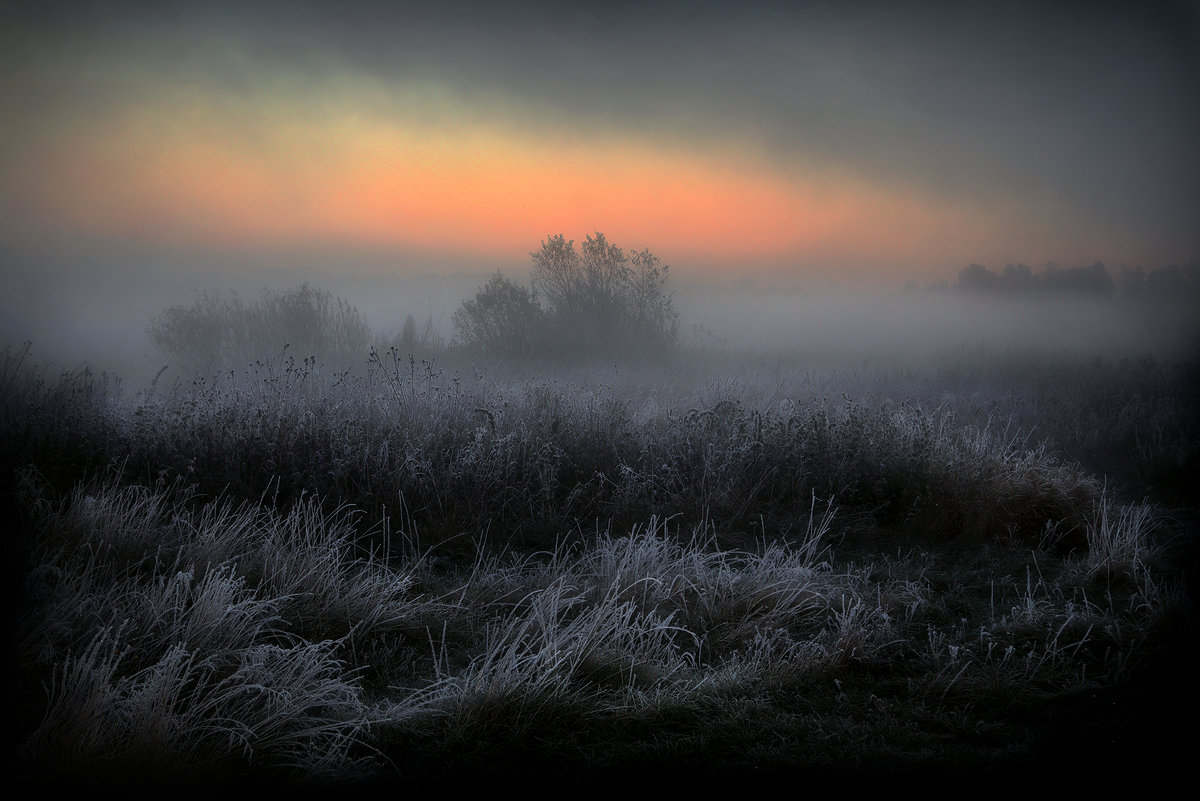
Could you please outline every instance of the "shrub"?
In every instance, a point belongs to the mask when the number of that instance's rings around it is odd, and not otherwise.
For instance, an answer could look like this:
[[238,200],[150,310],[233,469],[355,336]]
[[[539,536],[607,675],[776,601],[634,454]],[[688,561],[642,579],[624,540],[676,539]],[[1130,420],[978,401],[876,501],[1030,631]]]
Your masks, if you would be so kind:
[[258,299],[247,304],[232,293],[225,300],[214,294],[203,293],[192,306],[172,306],[151,320],[149,332],[155,343],[176,368],[191,374],[240,368],[266,357],[277,354],[286,347],[321,362],[341,366],[365,358],[372,340],[370,328],[354,306],[324,290],[305,284],[279,295],[265,290]]

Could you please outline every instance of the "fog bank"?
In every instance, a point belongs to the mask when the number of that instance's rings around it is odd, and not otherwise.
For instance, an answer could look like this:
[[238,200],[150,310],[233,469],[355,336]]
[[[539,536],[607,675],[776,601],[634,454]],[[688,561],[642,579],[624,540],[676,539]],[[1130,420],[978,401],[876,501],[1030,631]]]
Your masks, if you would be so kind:
[[[680,341],[685,350],[710,349],[822,366],[906,367],[974,348],[1006,349],[1118,358],[1149,353],[1167,362],[1194,359],[1200,354],[1200,315],[1187,305],[1137,306],[1113,299],[980,297],[953,291],[904,290],[887,287],[755,287],[746,282],[734,286],[672,279],[673,298],[680,317]],[[328,290],[357,307],[384,345],[398,334],[407,315],[449,343],[454,336],[453,313],[500,265],[436,265],[440,272],[422,271],[419,264],[393,265],[366,259],[333,269],[312,262],[289,268],[267,258],[235,269],[226,265],[173,263],[169,268],[78,253],[58,257],[9,251],[0,258],[6,284],[0,328],[0,345],[16,347],[30,340],[33,360],[69,368],[87,365],[95,372],[112,371],[134,386],[154,376],[165,362],[145,331],[152,318],[171,305],[192,305],[200,292],[235,293],[249,301],[265,290],[279,293],[305,282]],[[513,280],[527,281],[519,266],[502,265]]]

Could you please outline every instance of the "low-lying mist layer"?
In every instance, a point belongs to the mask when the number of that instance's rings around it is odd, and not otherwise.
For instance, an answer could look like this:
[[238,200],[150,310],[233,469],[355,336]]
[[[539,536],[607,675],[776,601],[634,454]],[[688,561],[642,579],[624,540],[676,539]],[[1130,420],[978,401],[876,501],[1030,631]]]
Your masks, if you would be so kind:
[[[286,343],[298,360],[317,355],[318,362],[336,370],[364,360],[370,343],[382,351],[393,345],[424,358],[457,359],[463,373],[479,357],[464,353],[454,318],[466,302],[487,292],[489,273],[477,264],[470,273],[419,274],[411,265],[405,273],[392,264],[349,264],[337,272],[311,264],[294,269],[250,263],[237,270],[197,262],[159,271],[105,261],[84,277],[74,273],[81,254],[51,258],[22,253],[9,259],[27,269],[26,282],[13,283],[0,318],[0,343],[13,346],[31,339],[40,357],[72,369],[85,364],[97,372],[116,372],[131,386],[144,387],[167,365],[166,380],[229,369],[242,370],[256,359],[277,358]],[[1153,293],[1123,286],[1114,294],[969,291],[958,287],[926,290],[863,286],[771,284],[767,276],[734,285],[681,274],[660,288],[659,297],[678,311],[678,346],[665,363],[682,353],[724,350],[774,358],[800,354],[808,365],[829,368],[935,366],[948,350],[978,347],[1069,354],[1076,357],[1133,358],[1150,352],[1163,361],[1192,361],[1200,350],[1200,329],[1195,278]],[[296,330],[305,314],[292,315],[282,331],[256,318],[222,315],[222,310],[280,307],[287,297],[297,295],[297,275],[304,277],[315,301],[332,290],[331,304],[347,303],[354,314],[330,322],[329,331]],[[201,324],[190,333],[209,349],[196,364],[189,354],[165,354],[154,342],[155,321],[168,309],[191,310],[191,322],[203,323],[203,309],[215,311],[208,333]],[[560,325],[555,328],[553,348],[569,354],[573,337]],[[341,321],[367,329],[366,339],[334,335]],[[525,289],[528,267],[503,265],[517,288]],[[513,362],[513,354],[502,347],[485,360]]]

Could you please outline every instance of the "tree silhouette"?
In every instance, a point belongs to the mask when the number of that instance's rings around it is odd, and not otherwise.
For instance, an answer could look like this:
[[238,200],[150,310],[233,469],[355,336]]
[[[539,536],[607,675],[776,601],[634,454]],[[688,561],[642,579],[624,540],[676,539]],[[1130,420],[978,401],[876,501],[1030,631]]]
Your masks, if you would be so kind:
[[465,301],[453,316],[453,322],[461,342],[470,348],[491,353],[512,356],[524,355],[533,350],[541,333],[543,313],[533,292],[509,280],[498,271],[473,299]]
[[481,351],[505,355],[521,355],[532,352],[560,356],[609,356],[632,357],[660,354],[676,346],[678,339],[678,318],[671,295],[665,288],[670,269],[648,250],[627,254],[600,233],[587,237],[579,250],[561,234],[550,237],[532,254],[531,288],[525,289],[498,273],[470,300],[464,302],[453,318],[461,344]]
[[585,353],[618,353],[628,355],[661,352],[674,347],[678,339],[678,318],[671,295],[665,289],[670,269],[647,249],[628,255],[617,246],[608,242],[604,234],[597,231],[595,237],[587,236],[579,251],[562,234],[549,237],[538,251],[531,253],[533,264],[531,284],[538,297],[544,300],[554,340],[562,350]]

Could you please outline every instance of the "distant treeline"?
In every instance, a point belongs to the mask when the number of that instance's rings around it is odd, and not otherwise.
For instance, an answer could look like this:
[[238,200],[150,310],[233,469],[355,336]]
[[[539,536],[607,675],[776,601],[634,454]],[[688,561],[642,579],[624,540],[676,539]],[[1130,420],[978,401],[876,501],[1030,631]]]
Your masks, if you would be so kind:
[[[1183,266],[1173,265],[1148,271],[1141,267],[1131,268],[1122,264],[1114,274],[1099,260],[1090,266],[1064,268],[1049,262],[1039,273],[1023,263],[1008,264],[998,272],[979,264],[972,264],[962,270],[953,286],[942,280],[927,286],[928,291],[954,291],[970,293],[1015,296],[1072,296],[1102,298],[1118,297],[1132,301],[1182,301],[1193,302],[1200,299],[1200,262],[1191,262]],[[915,282],[908,281],[907,288],[917,289]]]
[[598,233],[585,239],[580,250],[562,235],[550,236],[532,256],[533,267],[528,288],[497,273],[453,314],[456,337],[447,344],[429,320],[422,330],[410,313],[396,336],[377,335],[355,307],[325,289],[305,284],[283,293],[264,290],[256,300],[244,301],[236,295],[201,294],[191,306],[173,305],[151,319],[148,332],[169,364],[190,377],[223,373],[253,365],[268,366],[278,357],[347,369],[390,348],[399,353],[463,353],[501,358],[628,359],[666,356],[678,346],[678,314],[666,286],[670,269],[648,250],[625,252]]

